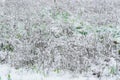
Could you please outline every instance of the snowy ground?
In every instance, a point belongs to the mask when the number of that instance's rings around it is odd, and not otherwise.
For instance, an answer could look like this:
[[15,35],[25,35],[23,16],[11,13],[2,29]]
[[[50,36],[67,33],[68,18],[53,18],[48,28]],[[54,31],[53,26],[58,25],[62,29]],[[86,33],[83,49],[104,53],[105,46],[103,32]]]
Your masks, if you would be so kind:
[[30,71],[23,69],[15,70],[15,69],[7,65],[0,65],[0,80],[120,80],[118,77],[111,77],[113,76],[109,77],[104,77],[98,78],[94,76],[91,75],[87,76],[79,75],[73,76],[67,73],[58,73],[60,74],[56,73],[52,73],[48,75],[46,75],[46,76],[40,73],[38,73],[28,70]]

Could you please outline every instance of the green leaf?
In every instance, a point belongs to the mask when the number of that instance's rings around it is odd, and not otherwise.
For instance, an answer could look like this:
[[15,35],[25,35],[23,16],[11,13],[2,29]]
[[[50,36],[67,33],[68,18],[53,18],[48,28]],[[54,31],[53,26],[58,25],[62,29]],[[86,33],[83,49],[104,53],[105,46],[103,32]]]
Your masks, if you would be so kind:
[[12,80],[11,77],[10,72],[7,76],[8,80]]
[[115,67],[111,67],[110,70],[110,74],[115,74],[116,72],[116,68]]
[[60,70],[59,69],[55,69],[54,72],[59,73],[60,73]]
[[21,34],[17,34],[16,37],[20,39],[22,37]]
[[79,33],[83,35],[87,35],[88,33],[84,31],[79,31]]
[[83,28],[79,26],[77,27],[75,28],[77,29],[81,29]]

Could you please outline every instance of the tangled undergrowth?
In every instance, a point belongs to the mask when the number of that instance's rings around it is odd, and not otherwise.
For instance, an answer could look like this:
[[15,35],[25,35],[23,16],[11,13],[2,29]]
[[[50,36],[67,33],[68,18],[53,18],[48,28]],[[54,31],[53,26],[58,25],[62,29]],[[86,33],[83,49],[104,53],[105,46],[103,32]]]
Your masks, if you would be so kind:
[[[97,67],[100,66],[99,70],[97,70],[97,74],[102,72],[107,68],[109,68],[111,74],[116,74],[119,69],[119,63],[120,57],[119,59],[120,53],[120,42],[119,44],[120,37],[120,33],[119,26],[100,27],[91,25],[88,23],[82,20],[75,15],[71,12],[61,7],[60,5],[56,7],[52,6],[49,5],[49,8],[46,4],[42,5],[42,1],[35,5],[34,1],[23,2],[26,0],[24,0],[18,3],[16,0],[12,2],[7,1],[1,9],[3,9],[3,15],[1,12],[0,18],[1,16],[0,23],[0,62],[3,63],[7,63],[16,68],[27,67],[35,67],[40,70],[48,71],[55,70],[53,71],[65,70],[78,73],[86,72],[95,71],[94,69],[92,70],[93,65]],[[114,66],[110,66],[112,65],[108,63],[112,61],[113,58],[116,63]],[[19,6],[23,4],[25,6]],[[46,5],[47,7],[43,7]],[[117,69],[117,71],[114,70]]]

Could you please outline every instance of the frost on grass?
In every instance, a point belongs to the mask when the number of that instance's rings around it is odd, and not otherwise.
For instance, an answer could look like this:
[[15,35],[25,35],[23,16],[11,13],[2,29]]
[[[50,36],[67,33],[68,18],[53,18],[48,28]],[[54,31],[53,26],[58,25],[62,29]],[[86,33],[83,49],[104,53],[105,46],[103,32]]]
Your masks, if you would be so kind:
[[[59,72],[60,71],[65,71],[77,73],[81,73],[92,74],[99,78],[104,75],[105,76],[111,76],[119,75],[119,69],[120,41],[119,18],[119,14],[115,14],[115,12],[119,12],[118,0],[113,1],[111,0],[88,0],[90,1],[84,0],[70,0],[72,1],[67,0],[63,1],[64,0],[54,2],[50,0],[48,1],[44,0],[20,0],[22,1],[14,0],[5,0],[4,2],[0,2],[0,12],[1,10],[0,17],[0,63],[6,63],[13,67],[17,69],[25,67],[30,68],[35,68],[39,71],[42,70],[46,73],[53,71]],[[97,71],[96,68],[94,68],[97,67]]]

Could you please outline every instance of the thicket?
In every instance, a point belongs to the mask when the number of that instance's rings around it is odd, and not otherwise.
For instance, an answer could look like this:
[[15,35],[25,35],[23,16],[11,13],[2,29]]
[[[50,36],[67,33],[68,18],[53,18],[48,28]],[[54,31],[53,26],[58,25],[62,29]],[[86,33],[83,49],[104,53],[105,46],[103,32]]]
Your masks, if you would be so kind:
[[[82,1],[83,0],[74,0],[68,1],[70,0],[52,2],[51,0],[47,1],[37,0],[19,0],[21,1],[15,0],[6,0],[5,2],[1,2],[0,7],[0,62],[3,63],[7,63],[17,68],[35,66],[41,70],[67,70],[75,72],[89,71],[92,64],[98,65],[102,65],[100,61],[97,60],[101,59],[104,63],[104,60],[109,59],[112,57],[118,60],[119,60],[119,54],[120,56],[119,47],[119,39],[120,35],[119,26],[117,26],[119,22],[113,14],[116,14],[112,11],[118,11],[117,7],[120,7],[116,4],[119,2],[108,0],[91,0],[87,2],[86,0]],[[94,19],[91,18],[93,17]],[[104,26],[102,27],[99,26]]]

